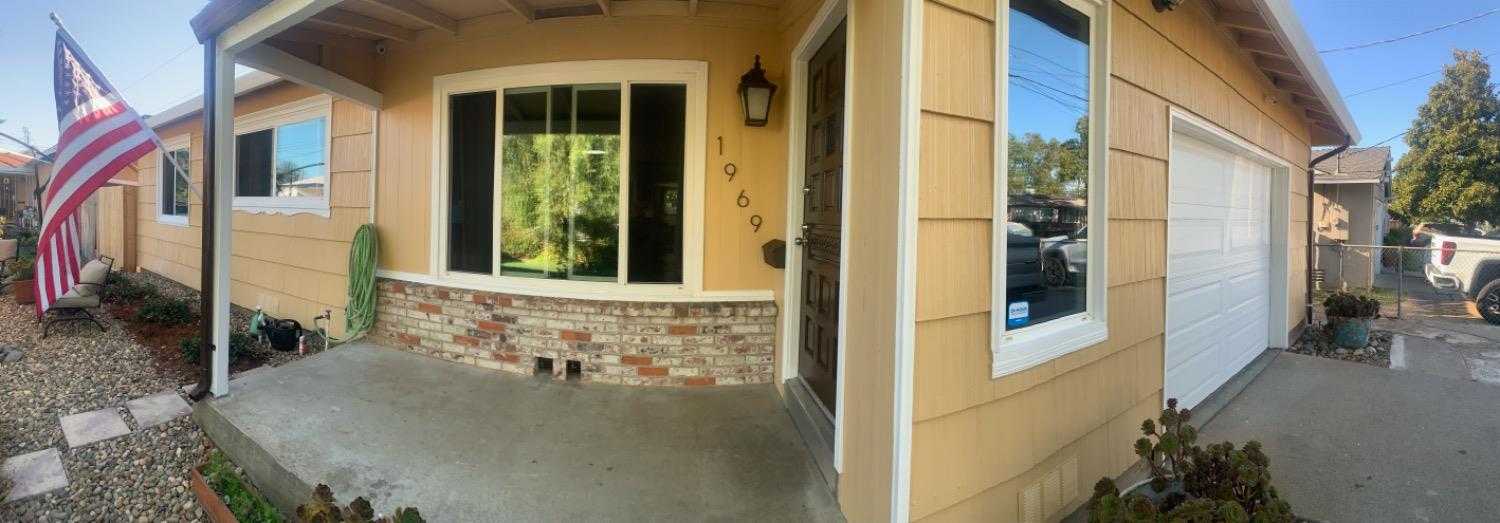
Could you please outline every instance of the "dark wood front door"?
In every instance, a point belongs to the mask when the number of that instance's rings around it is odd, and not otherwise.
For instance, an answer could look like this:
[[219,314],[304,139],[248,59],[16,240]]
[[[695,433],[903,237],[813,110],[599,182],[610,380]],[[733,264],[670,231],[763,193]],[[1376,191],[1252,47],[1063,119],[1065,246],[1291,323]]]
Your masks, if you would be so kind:
[[844,118],[845,24],[841,23],[808,63],[806,101],[807,113],[805,133],[806,139],[801,247],[802,293],[800,307],[800,335],[799,374],[827,410],[834,414],[837,381],[840,269],[843,170]]

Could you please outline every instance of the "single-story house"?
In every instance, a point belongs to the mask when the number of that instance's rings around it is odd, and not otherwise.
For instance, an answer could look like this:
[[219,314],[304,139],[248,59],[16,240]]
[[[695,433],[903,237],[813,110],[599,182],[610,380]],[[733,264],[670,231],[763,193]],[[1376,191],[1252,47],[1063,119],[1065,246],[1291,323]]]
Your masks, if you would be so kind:
[[[1131,463],[1140,424],[1173,397],[1195,406],[1268,347],[1284,347],[1306,319],[1310,150],[1359,140],[1351,118],[1287,0],[734,0],[216,0],[192,24],[206,46],[208,124],[198,119],[202,101],[152,117],[152,124],[198,184],[208,170],[217,187],[213,258],[218,280],[215,338],[227,343],[229,302],[300,320],[342,306],[350,239],[360,224],[374,223],[380,240],[378,320],[370,337],[388,346],[506,373],[567,368],[588,387],[773,385],[781,392],[850,521],[1057,521],[1085,501],[1094,478],[1120,475]],[[140,266],[193,285],[199,276],[201,201],[170,184],[157,154],[140,165]],[[1044,242],[1012,220],[1012,197],[1068,214],[1088,237]],[[1079,274],[1048,286],[1034,261],[1042,249],[1064,249]],[[236,62],[268,74],[235,80]]]
[[37,161],[32,155],[8,151],[0,150],[0,216],[4,216],[7,223],[18,223],[27,207],[35,207],[34,194],[38,174],[50,172],[46,163]]
[[[1392,197],[1391,188],[1393,165],[1390,146],[1363,148],[1349,148],[1314,165],[1314,218],[1316,237],[1315,264],[1322,273],[1324,288],[1369,287],[1382,268],[1378,248],[1389,229],[1389,203]],[[1313,150],[1313,156],[1323,156],[1328,150]]]

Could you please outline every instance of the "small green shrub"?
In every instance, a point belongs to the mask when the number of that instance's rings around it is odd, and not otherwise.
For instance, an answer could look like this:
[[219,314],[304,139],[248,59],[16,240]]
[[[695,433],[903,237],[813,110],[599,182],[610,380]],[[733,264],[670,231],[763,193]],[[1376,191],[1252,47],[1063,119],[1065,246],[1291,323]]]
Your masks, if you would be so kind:
[[208,462],[199,470],[207,482],[239,521],[249,523],[284,523],[285,519],[277,512],[275,508],[251,488],[249,484],[237,473],[225,454],[215,450],[209,457]]
[[187,324],[197,321],[197,315],[191,302],[182,299],[155,297],[146,301],[137,314],[136,320],[140,321]]
[[[230,346],[229,359],[231,363],[248,354],[251,340],[247,334],[232,332],[230,336]],[[195,336],[182,339],[179,345],[180,351],[184,360],[190,363],[197,363],[200,350],[200,339]]]
[[128,278],[121,276],[117,272],[111,271],[103,296],[104,302],[119,304],[139,302],[157,297],[158,293],[153,285],[142,283],[138,283]]
[[9,262],[9,269],[13,276],[13,280],[18,281],[23,281],[32,280],[34,276],[34,269],[35,261],[33,257],[29,256],[21,256]]
[[1371,297],[1358,295],[1346,292],[1335,292],[1324,299],[1325,313],[1331,317],[1362,318],[1372,318],[1378,316],[1381,308],[1380,301]]
[[319,484],[315,489],[311,500],[299,506],[296,511],[298,518],[307,523],[425,523],[417,509],[412,507],[396,508],[391,515],[377,518],[372,506],[365,498],[359,497],[347,506],[340,506],[327,485]]

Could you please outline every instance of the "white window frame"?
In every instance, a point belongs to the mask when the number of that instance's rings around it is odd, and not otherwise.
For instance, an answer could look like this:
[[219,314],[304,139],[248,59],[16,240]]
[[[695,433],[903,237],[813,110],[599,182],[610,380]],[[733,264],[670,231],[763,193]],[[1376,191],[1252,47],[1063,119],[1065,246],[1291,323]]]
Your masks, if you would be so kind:
[[[548,63],[495,68],[433,77],[433,176],[431,236],[435,243],[429,259],[433,275],[441,282],[472,288],[540,295],[621,300],[709,295],[702,290],[704,201],[708,63],[685,60],[602,60]],[[559,280],[500,275],[502,245],[500,241],[502,195],[504,90],[508,89],[556,85],[619,83],[622,97],[620,202],[628,206],[630,146],[630,84],[681,84],[687,87],[683,195],[683,280],[681,284],[628,283],[629,227],[628,214],[621,214],[619,250],[620,268],[616,281]],[[448,219],[449,163],[449,95],[495,91],[496,95],[495,168],[492,256],[490,275],[448,270]]]
[[1108,157],[1109,37],[1109,5],[1101,0],[1057,0],[1090,18],[1089,153],[1088,219],[1089,239],[1084,312],[1013,330],[1007,330],[1006,278],[1008,181],[1008,105],[1010,1],[1002,0],[996,6],[996,19],[1000,29],[995,40],[995,84],[996,116],[994,137],[994,208],[992,234],[992,304],[991,321],[992,379],[1026,370],[1066,354],[1106,341],[1108,337],[1107,309]]
[[[332,120],[331,115],[332,97],[325,94],[315,96],[237,117],[234,123],[234,139],[249,133],[272,129],[272,165],[274,170],[277,134],[275,127],[322,118],[324,123],[323,157],[325,180],[322,197],[263,197],[233,196],[233,210],[255,213],[282,214],[289,215],[307,213],[325,217],[331,216],[329,201],[332,187],[333,170],[331,160],[332,139],[331,132]],[[236,170],[233,177],[235,181],[227,190],[237,192],[238,166],[236,147],[235,159],[231,164]]]
[[162,186],[169,177],[174,175],[168,162],[164,161],[165,157],[178,150],[187,150],[189,157],[188,165],[182,167],[189,170],[188,179],[190,185],[192,156],[191,147],[191,135],[182,135],[163,141],[164,150],[158,150],[156,176],[157,185],[155,189],[156,195],[155,211],[157,223],[183,227],[188,227],[191,204],[191,195],[189,199],[189,212],[181,215],[163,213],[162,208]]

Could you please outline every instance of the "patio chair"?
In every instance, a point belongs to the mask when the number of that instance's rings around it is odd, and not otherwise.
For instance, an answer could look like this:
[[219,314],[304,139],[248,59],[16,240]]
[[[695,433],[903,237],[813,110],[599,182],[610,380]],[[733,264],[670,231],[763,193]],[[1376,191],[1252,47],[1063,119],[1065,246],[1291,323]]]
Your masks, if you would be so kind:
[[12,274],[9,268],[9,262],[18,258],[19,252],[19,241],[16,239],[0,239],[0,279],[3,279],[3,283],[0,283],[0,289],[8,288],[11,284],[10,278]]
[[78,283],[70,290],[53,303],[48,312],[55,312],[54,316],[47,319],[42,337],[47,339],[51,326],[58,323],[85,321],[92,322],[104,332],[108,329],[90,313],[90,309],[98,309],[102,304],[102,299],[115,258],[100,255],[99,259],[90,261],[81,269]]

